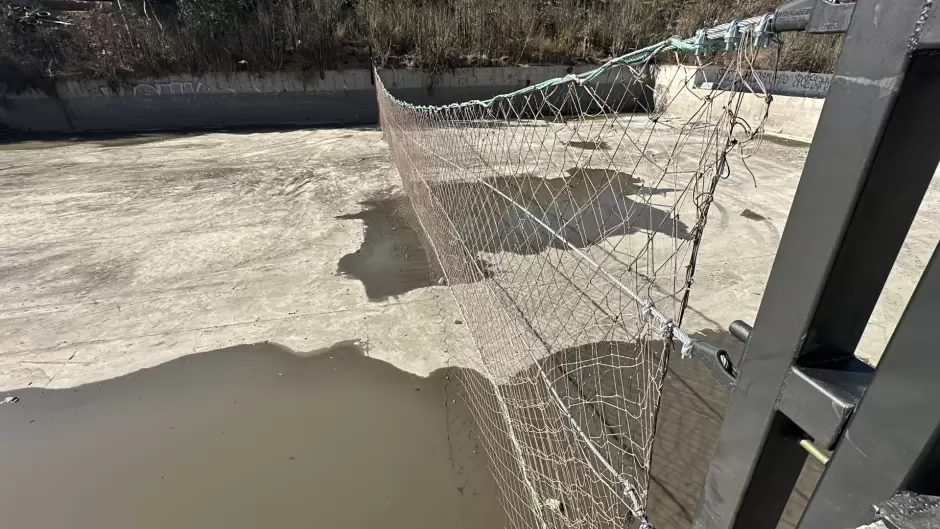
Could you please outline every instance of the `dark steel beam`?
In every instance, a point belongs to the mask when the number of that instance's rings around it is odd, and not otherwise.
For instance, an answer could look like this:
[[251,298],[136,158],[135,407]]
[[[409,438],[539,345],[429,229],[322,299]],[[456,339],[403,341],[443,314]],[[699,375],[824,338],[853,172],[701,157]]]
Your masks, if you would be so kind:
[[912,41],[923,6],[922,2],[871,0],[857,4],[839,61],[750,338],[695,515],[694,527],[702,529],[749,529],[775,526],[805,457],[785,427],[788,422],[777,410],[777,400],[786,374],[802,355],[813,363],[850,358],[884,284],[929,181],[929,175],[936,166],[936,153],[917,151],[924,144],[921,140],[909,149],[897,144],[882,145],[882,135],[889,123],[910,58]]
[[940,356],[935,333],[940,313],[940,247],[937,248],[880,361],[874,379],[849,424],[799,524],[799,529],[830,529],[834,527],[856,527],[875,520],[874,505],[892,497],[898,490],[936,488],[938,476],[934,475],[940,426]]

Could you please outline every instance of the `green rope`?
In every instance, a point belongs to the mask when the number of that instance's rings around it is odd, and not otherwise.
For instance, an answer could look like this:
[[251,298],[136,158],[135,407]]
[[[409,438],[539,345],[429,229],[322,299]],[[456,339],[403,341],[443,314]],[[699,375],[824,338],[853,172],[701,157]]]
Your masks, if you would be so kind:
[[694,52],[698,50],[699,46],[691,42],[673,37],[663,41],[615,58],[592,70],[577,75],[572,74],[562,77],[555,78],[511,92],[499,95],[483,101],[473,100],[440,106],[422,105],[416,105],[400,100],[383,88],[388,97],[396,104],[407,108],[432,111],[451,110],[477,106],[487,108],[491,107],[499,101],[569,83],[581,85],[590,83],[613,68],[626,65],[632,65],[647,61],[651,57],[664,52],[674,51]]

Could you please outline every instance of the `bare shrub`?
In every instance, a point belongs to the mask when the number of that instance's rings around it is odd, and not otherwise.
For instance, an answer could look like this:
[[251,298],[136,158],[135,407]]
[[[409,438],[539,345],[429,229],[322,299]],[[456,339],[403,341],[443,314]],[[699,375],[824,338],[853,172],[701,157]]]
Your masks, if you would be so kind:
[[[690,35],[701,27],[772,10],[777,0],[177,0],[173,3],[149,0],[102,2],[93,9],[69,16],[71,26],[44,24],[26,26],[0,14],[0,69],[5,77],[46,79],[79,75],[119,79],[124,77],[184,72],[337,68],[350,63],[361,65],[372,58],[381,65],[441,69],[459,66],[549,63],[598,62],[673,35]],[[840,37],[786,35],[780,68],[828,72],[833,67],[840,47]]]

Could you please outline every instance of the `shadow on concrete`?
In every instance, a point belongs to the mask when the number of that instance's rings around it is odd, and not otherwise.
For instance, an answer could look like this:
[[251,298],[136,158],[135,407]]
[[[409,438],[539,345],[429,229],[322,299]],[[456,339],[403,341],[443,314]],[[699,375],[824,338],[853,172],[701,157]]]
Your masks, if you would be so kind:
[[[607,461],[632,480],[643,479],[643,473],[637,473],[633,454],[642,454],[635,445],[649,403],[643,401],[651,374],[633,367],[638,359],[662,350],[663,342],[648,343],[648,352],[638,351],[634,343],[607,341],[587,344],[561,350],[514,377],[513,383],[536,380],[540,370],[547,376],[554,390],[566,403],[573,418],[601,451]],[[650,520],[656,529],[689,529],[731,393],[714,380],[704,364],[696,360],[685,360],[675,353],[669,360],[658,413],[650,469],[648,508]],[[562,463],[568,458],[593,459],[592,453],[577,446],[566,446],[563,440],[571,437],[556,432],[571,431],[566,419],[550,406],[540,406],[536,401],[551,402],[548,392],[527,382],[526,392],[507,399],[526,425],[519,441],[527,450],[550,455],[529,462],[550,475],[572,476],[571,468],[589,468]],[[557,488],[549,482],[535,484],[540,497],[557,498],[565,508],[564,516],[570,520],[591,520],[597,527],[626,527],[633,521],[627,509],[611,501],[596,503],[593,498],[611,495],[608,490],[591,490],[592,480],[584,480],[579,486]],[[810,457],[778,527],[784,529],[794,528],[823,469]],[[739,362],[743,345],[727,332],[715,329],[697,333],[696,338],[727,350]],[[502,387],[512,397],[512,383]],[[562,513],[548,512],[547,517],[557,517]],[[476,381],[472,387],[486,387]],[[603,468],[595,460],[594,468]],[[475,375],[463,374],[465,379]]]
[[505,523],[482,453],[471,443],[451,446],[448,424],[463,420],[445,407],[445,370],[424,378],[401,371],[390,364],[368,357],[365,344],[349,340],[318,351],[296,354],[277,344],[264,343],[239,346],[188,356],[112,380],[65,390],[25,389],[13,392],[20,401],[0,406],[0,464],[5,471],[0,491],[0,508],[9,527],[135,528],[195,528],[323,527],[413,529],[504,527]]
[[[536,254],[548,248],[567,249],[571,246],[583,248],[600,243],[607,238],[641,232],[659,233],[680,239],[688,239],[691,233],[685,224],[672,218],[670,212],[648,204],[648,197],[668,193],[673,189],[645,187],[640,179],[628,173],[605,169],[572,167],[566,171],[567,176],[548,178],[526,175],[514,177],[493,177],[474,182],[460,181],[430,184],[433,200],[422,201],[443,209],[454,224],[458,233],[463,234],[470,252],[509,252],[521,254]],[[554,237],[545,226],[561,237]],[[635,201],[631,196],[641,197]]]
[[[651,522],[659,529],[686,529],[691,526],[699,495],[705,479],[721,423],[731,394],[715,381],[704,363],[672,354],[669,360],[658,411],[650,471],[648,510]],[[617,445],[620,450],[608,450],[606,455],[613,461],[617,461],[617,454],[630,454],[631,431],[640,425],[628,415],[641,413],[641,404],[626,405],[596,397],[600,395],[629,395],[648,382],[635,372],[625,378],[612,367],[597,369],[593,366],[628,366],[637,355],[635,345],[621,342],[605,342],[564,350],[551,357],[544,364],[546,370],[557,375],[553,380],[557,387],[575,388],[596,405],[581,408],[581,415],[576,418],[583,427],[594,432],[593,436]],[[810,458],[778,527],[782,529],[795,527],[806,501],[822,470],[821,466]],[[693,337],[729,351],[735,362],[740,362],[743,345],[725,330],[713,329],[699,332]],[[662,342],[652,342],[649,347],[654,351],[661,350]],[[633,464],[628,460],[620,462],[628,473]],[[571,366],[585,366],[582,373]]]
[[566,146],[588,150],[609,150],[609,144],[605,141],[593,140],[595,141],[569,141],[565,143]]
[[[607,169],[572,168],[567,171],[568,176],[548,179],[532,176],[486,178],[480,182],[431,183],[430,189],[422,184],[415,186],[415,201],[399,194],[384,195],[360,203],[362,211],[336,217],[345,220],[360,220],[363,224],[363,242],[358,250],[341,257],[337,272],[361,281],[370,300],[381,301],[421,288],[444,284],[437,258],[429,255],[428,249],[438,245],[463,260],[468,256],[475,263],[459,263],[467,272],[449,270],[455,283],[478,281],[493,276],[492,265],[479,257],[480,252],[509,252],[526,255],[536,254],[548,248],[569,249],[568,245],[583,248],[602,242],[605,238],[640,232],[656,232],[683,239],[690,237],[688,228],[665,211],[628,196],[648,197],[668,193],[673,189],[645,187],[639,179],[627,173]],[[420,212],[423,218],[436,218],[434,245],[429,244],[413,204],[426,209]],[[537,218],[565,240],[554,236],[531,217]]]

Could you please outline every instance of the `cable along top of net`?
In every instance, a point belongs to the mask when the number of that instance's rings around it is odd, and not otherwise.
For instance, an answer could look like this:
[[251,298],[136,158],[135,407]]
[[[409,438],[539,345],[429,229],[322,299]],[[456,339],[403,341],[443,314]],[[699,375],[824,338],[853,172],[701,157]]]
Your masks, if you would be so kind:
[[[701,28],[694,37],[683,39],[672,37],[651,45],[617,57],[592,70],[579,74],[572,74],[547,80],[518,90],[498,95],[486,100],[472,100],[444,105],[416,105],[400,100],[387,90],[376,71],[376,78],[386,97],[400,107],[433,112],[478,107],[489,108],[500,101],[567,84],[587,85],[614,68],[642,63],[659,54],[671,51],[693,52],[697,54],[707,54],[722,48],[727,51],[737,49],[745,32],[754,35],[752,46],[765,47],[771,42],[774,13],[768,13],[763,15],[735,20],[709,28]],[[601,269],[598,269],[619,289],[643,306],[642,315],[658,322],[660,334],[667,340],[678,340],[682,345],[680,351],[683,358],[691,357],[694,344],[698,342],[666,315],[656,308],[652,300],[644,298],[621,283]],[[584,258],[590,259],[576,248],[570,247]],[[542,223],[533,216],[536,222]]]
[[727,23],[699,30],[694,37],[683,39],[672,37],[659,42],[612,59],[592,70],[579,74],[572,74],[547,80],[515,91],[497,95],[487,100],[472,100],[444,105],[415,105],[399,99],[382,87],[387,97],[397,105],[417,110],[436,111],[460,109],[470,107],[481,107],[488,108],[500,101],[569,83],[584,85],[592,82],[615,67],[639,64],[661,53],[672,51],[694,52],[698,54],[709,53],[715,50],[723,43],[726,50],[735,49],[741,42],[741,35],[747,31],[755,34],[754,46],[766,46],[769,42],[769,38],[774,16],[771,12],[765,15],[736,20]]

